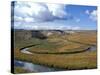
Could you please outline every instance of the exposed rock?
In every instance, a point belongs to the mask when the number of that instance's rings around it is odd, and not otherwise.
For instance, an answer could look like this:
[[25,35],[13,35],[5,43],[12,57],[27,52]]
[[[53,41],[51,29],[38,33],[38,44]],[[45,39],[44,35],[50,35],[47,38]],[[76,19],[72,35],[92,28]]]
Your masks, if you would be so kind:
[[32,38],[45,39],[51,35],[55,35],[56,34],[61,36],[67,34],[65,35],[69,35],[69,34],[74,32],[69,31],[71,32],[60,30],[16,30],[15,33],[15,39],[17,36],[17,39],[26,40],[28,40]]

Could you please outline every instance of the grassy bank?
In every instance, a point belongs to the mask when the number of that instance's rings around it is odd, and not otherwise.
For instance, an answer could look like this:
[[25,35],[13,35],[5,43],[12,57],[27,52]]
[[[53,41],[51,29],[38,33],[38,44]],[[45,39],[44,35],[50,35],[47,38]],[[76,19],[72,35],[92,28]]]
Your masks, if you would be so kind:
[[[37,38],[23,39],[18,37],[16,33],[17,33],[16,31],[15,36],[16,34],[15,39],[15,40],[14,44],[15,42],[14,54],[15,54],[14,58],[17,60],[25,61],[37,64],[39,64],[51,67],[62,68],[67,70],[78,69],[89,69],[96,68],[97,66],[97,50],[91,51],[83,51],[85,50],[89,47],[93,45],[96,45],[97,42],[95,41],[97,40],[96,37],[96,33],[92,32],[86,33],[88,32],[73,33],[75,34],[65,35],[67,34],[60,36],[62,35],[52,35],[47,38],[48,39],[44,39],[42,40]],[[38,45],[31,47],[30,47],[29,51],[33,53],[34,54],[28,55],[30,54],[25,54],[20,52],[20,48],[22,48],[26,46],[33,45],[35,44],[39,44]],[[90,33],[91,35],[89,36],[88,34]],[[80,52],[77,52],[78,51]]]
[[15,74],[22,73],[29,73],[29,71],[24,69],[20,67],[14,67],[14,72]]
[[70,54],[61,54],[63,55],[59,54],[60,55],[52,54],[37,54],[29,55],[21,53],[19,53],[21,52],[16,50],[16,54],[15,58],[16,60],[20,60],[34,63],[38,64],[47,65],[45,66],[55,67],[69,69],[79,69],[92,68],[96,68],[97,65],[96,60],[97,59],[96,55],[96,51],[86,52],[82,53]]

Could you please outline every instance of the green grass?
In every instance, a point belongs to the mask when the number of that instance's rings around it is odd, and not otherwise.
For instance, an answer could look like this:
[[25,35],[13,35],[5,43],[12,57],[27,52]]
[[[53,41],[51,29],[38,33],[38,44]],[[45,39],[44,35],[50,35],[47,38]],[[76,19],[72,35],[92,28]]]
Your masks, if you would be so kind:
[[20,67],[14,67],[14,72],[15,74],[22,73],[30,73],[30,71],[28,71]]
[[[47,50],[35,50],[37,49],[33,50],[34,49],[29,50],[30,52],[40,54],[64,54],[77,53],[87,51],[87,49],[90,47],[88,46],[82,46],[78,48],[68,49],[66,49],[62,51],[52,50],[51,49]],[[42,48],[41,47],[41,49],[42,49]]]
[[18,60],[26,61],[38,64],[40,64],[52,67],[65,68],[66,69],[67,68],[76,69],[74,68],[78,69],[91,68],[96,68],[97,64],[96,61],[97,63],[96,59],[97,61],[96,52],[97,51],[92,51],[90,52],[79,53],[73,54],[61,54],[63,55],[59,54],[37,54],[29,55],[17,52],[16,53],[15,59]]
[[[79,36],[76,36],[80,33],[78,33],[71,35],[65,35],[61,36],[57,35],[53,35],[44,40],[39,39],[35,38],[32,38],[27,40],[23,39],[22,41],[22,39],[18,39],[18,37],[15,38],[15,43],[14,54],[15,54],[14,58],[17,60],[25,61],[29,62],[43,65],[51,67],[62,68],[67,69],[65,70],[76,69],[89,69],[96,68],[97,66],[97,50],[93,51],[87,51],[79,53],[76,52],[78,51],[82,51],[86,49],[91,46],[91,45],[96,44],[96,40],[95,36],[96,36],[93,32],[93,34],[90,32],[92,34],[91,37],[87,36],[87,32],[85,33],[84,31],[84,34],[82,33],[81,32]],[[32,55],[21,53],[19,49],[24,47],[26,46],[33,45],[35,44],[39,44],[39,45],[31,47],[30,47],[29,51],[33,52],[33,54]],[[89,37],[88,39],[90,39],[89,41],[85,40],[88,38],[85,37]],[[40,53],[35,53],[38,52]],[[74,53],[69,53],[72,52]]]

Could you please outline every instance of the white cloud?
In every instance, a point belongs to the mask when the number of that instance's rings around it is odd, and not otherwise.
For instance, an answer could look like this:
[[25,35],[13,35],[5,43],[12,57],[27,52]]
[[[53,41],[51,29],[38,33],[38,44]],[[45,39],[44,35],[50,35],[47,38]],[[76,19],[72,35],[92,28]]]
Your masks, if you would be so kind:
[[86,10],[85,12],[86,14],[90,14],[89,10]]
[[97,21],[97,10],[93,10],[93,11],[86,10],[85,13],[90,16],[88,17],[93,21]]
[[14,16],[14,21],[23,21],[23,18],[18,16]]
[[77,30],[82,29],[80,27],[76,26],[77,27],[72,27],[72,30]]
[[[64,25],[57,23],[52,23],[49,21],[59,20],[59,19],[63,20],[66,19],[66,20],[70,18],[71,19],[73,19],[69,17],[71,16],[72,18],[71,14],[70,14],[65,10],[66,6],[63,4],[54,4],[42,3],[26,2],[18,2],[18,0],[15,4],[14,9],[14,28],[19,29],[37,29],[35,30],[40,29],[60,29],[64,30],[69,29],[79,29],[76,27],[77,28],[72,27],[69,25],[64,26]],[[79,22],[80,20],[81,19],[76,19],[76,22]]]
[[25,20],[23,21],[28,22],[34,22],[34,18],[28,17],[23,19]]
[[90,19],[94,20],[92,21],[97,21],[97,10],[93,10],[90,14]]
[[[47,21],[51,21],[57,19],[66,19],[68,16],[68,14],[65,9],[65,5],[59,4],[55,4],[41,3],[27,2],[16,2],[15,5],[14,11],[14,15],[18,17],[22,17],[24,20],[25,22],[27,17],[28,17],[28,22],[36,22]],[[34,20],[32,20],[33,17]],[[14,19],[16,19],[15,17]],[[29,19],[30,17],[30,21]]]
[[63,18],[67,16],[68,14],[65,10],[65,5],[63,4],[47,4],[49,11],[51,12],[53,16],[55,16],[59,18]]
[[58,25],[59,24],[59,26],[56,26],[55,27],[55,23],[35,23],[23,22],[15,22],[14,26],[16,29],[20,29],[33,30],[51,30],[49,29],[54,30],[52,29],[57,30],[77,30],[82,29],[78,26],[77,26],[63,25],[58,23],[56,23]]
[[46,7],[47,6],[43,6],[43,5],[39,3],[25,2],[17,2],[19,3],[15,3],[14,14],[14,15],[19,16],[24,18],[28,18],[26,17],[30,18],[34,18],[35,21],[43,21],[51,19],[51,17],[52,17],[50,12],[49,11]]

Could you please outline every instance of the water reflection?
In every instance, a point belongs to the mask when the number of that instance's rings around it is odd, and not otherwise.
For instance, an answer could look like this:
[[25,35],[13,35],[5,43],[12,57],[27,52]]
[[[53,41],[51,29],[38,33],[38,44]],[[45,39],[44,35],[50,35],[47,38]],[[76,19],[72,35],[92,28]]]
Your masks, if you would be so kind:
[[33,72],[46,72],[55,71],[59,71],[63,69],[53,68],[49,67],[35,64],[26,62],[20,61],[15,60],[14,65],[17,66],[21,67],[26,70]]
[[92,51],[93,51],[97,50],[97,46],[92,46],[87,50]]

